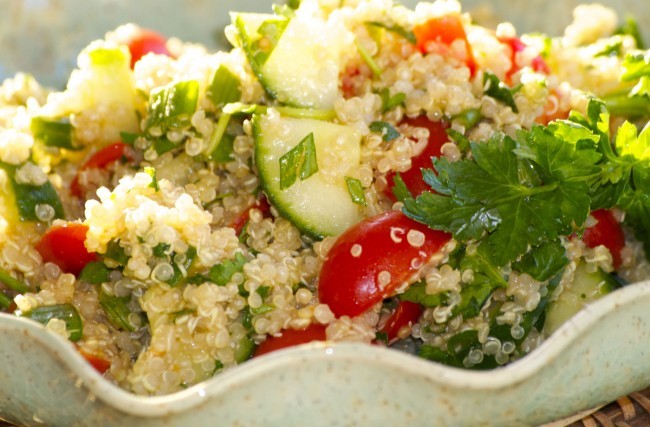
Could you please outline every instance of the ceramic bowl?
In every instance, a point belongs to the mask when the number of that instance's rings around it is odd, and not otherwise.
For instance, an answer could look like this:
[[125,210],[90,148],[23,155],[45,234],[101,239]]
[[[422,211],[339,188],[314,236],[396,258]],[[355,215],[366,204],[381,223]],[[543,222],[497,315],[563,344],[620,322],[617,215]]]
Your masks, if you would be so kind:
[[[249,362],[181,392],[162,397],[137,397],[109,383],[84,361],[71,344],[30,321],[0,313],[0,417],[22,425],[73,426],[77,425],[110,426],[191,426],[208,425],[231,426],[338,426],[357,425],[380,426],[502,426],[539,425],[610,401],[620,396],[650,385],[650,281],[625,287],[607,296],[580,312],[530,355],[506,367],[486,372],[471,372],[434,364],[397,351],[359,344],[311,344],[285,350]],[[270,2],[255,0],[137,1],[9,0],[9,7],[0,14],[0,80],[19,70],[28,71],[49,85],[63,85],[80,48],[121,23],[132,21],[171,35],[217,47],[222,40],[215,35],[227,23],[227,9],[268,11]],[[488,5],[495,16],[511,21],[524,30],[539,29],[556,34],[567,24],[576,1],[466,1],[465,10]],[[619,12],[633,11],[640,22],[650,24],[650,14],[643,0],[611,1]]]

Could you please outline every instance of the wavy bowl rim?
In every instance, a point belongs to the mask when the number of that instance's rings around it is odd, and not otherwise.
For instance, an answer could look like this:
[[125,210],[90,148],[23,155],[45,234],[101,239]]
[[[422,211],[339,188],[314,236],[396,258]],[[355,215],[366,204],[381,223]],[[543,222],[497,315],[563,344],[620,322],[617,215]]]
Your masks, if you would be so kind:
[[49,351],[46,357],[54,358],[80,380],[92,395],[107,405],[132,416],[152,418],[177,414],[189,410],[222,393],[243,380],[251,380],[270,371],[292,364],[299,360],[303,363],[313,360],[325,358],[330,362],[343,361],[353,361],[357,363],[380,363],[386,368],[400,371],[406,374],[426,377],[432,384],[458,389],[494,391],[521,383],[532,377],[560,355],[563,351],[602,319],[630,304],[638,303],[638,299],[647,299],[650,304],[650,279],[626,286],[590,304],[565,323],[536,349],[523,358],[504,367],[486,371],[471,371],[437,364],[397,350],[359,343],[341,343],[315,342],[277,351],[258,359],[254,359],[185,390],[162,396],[141,396],[128,392],[103,377],[81,356],[72,343],[57,335],[46,330],[42,325],[31,320],[0,312],[0,332],[5,329],[25,332]]

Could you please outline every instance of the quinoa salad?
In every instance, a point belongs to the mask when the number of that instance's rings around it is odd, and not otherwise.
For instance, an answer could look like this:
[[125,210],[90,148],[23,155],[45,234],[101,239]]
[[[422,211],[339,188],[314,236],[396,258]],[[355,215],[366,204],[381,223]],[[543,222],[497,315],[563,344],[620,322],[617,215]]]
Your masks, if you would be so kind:
[[31,75],[22,73],[1,83],[0,96],[0,305],[7,316],[27,317],[67,339],[106,379],[138,395],[161,395],[181,390],[270,351],[313,341],[351,341],[390,347],[442,364],[469,369],[493,369],[526,356],[585,305],[617,289],[650,278],[650,119],[650,58],[634,20],[621,21],[612,10],[596,4],[578,6],[562,37],[520,33],[508,22],[489,28],[476,24],[456,0],[421,2],[412,10],[391,0],[292,0],[265,13],[233,13],[225,34],[233,49],[219,53],[127,23],[83,49],[63,91],[42,87]]

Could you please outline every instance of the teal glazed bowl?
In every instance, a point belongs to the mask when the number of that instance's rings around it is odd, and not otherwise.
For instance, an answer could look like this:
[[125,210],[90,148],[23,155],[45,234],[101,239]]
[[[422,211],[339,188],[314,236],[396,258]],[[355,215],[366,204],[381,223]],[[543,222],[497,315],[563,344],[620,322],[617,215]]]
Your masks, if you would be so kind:
[[[562,326],[553,336],[525,358],[495,371],[475,372],[437,365],[394,350],[367,345],[314,343],[284,350],[251,361],[183,391],[162,397],[144,397],[132,395],[104,379],[81,357],[72,344],[31,321],[0,313],[0,419],[31,426],[267,426],[533,426],[556,420],[605,403],[650,384],[650,282],[643,282],[617,291],[592,304]],[[5,0],[0,18],[0,81],[18,71],[28,71],[44,84],[62,88],[81,48],[122,23],[133,22],[185,40],[203,43],[213,50],[226,45],[221,32],[229,20],[228,11],[269,11],[270,0],[194,0],[188,1],[120,0]],[[571,19],[571,10],[580,2],[559,0],[504,1],[466,0],[461,3],[467,12],[477,8],[501,20],[511,21],[520,31],[539,30],[558,35]],[[603,0],[623,17],[632,11],[643,28],[650,25],[650,10],[644,0]]]

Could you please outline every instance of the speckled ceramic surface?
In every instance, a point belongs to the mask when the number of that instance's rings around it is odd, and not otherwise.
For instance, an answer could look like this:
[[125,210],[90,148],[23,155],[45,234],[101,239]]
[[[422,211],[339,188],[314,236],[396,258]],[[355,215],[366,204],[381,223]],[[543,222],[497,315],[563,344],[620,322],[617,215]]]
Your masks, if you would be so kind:
[[470,372],[436,365],[396,351],[358,344],[328,346],[323,344],[285,350],[250,362],[182,392],[159,398],[135,397],[108,383],[86,364],[70,344],[33,323],[5,315],[0,315],[0,417],[27,425],[178,426],[216,425],[223,426],[474,426],[514,426],[535,425],[613,400],[619,396],[650,384],[650,281],[616,291],[576,316],[527,358],[499,370],[488,372]]
[[[157,398],[136,397],[108,383],[86,364],[70,343],[44,331],[39,324],[0,314],[0,418],[27,425],[68,426],[189,426],[208,425],[231,426],[350,426],[502,426],[537,425],[601,404],[650,384],[650,281],[618,290],[577,315],[534,353],[508,367],[489,372],[468,372],[436,365],[399,352],[365,345],[311,345],[279,352],[245,364],[207,382],[169,396]],[[50,85],[62,85],[81,47],[122,22],[133,21],[188,40],[195,40],[216,47],[221,38],[216,36],[227,20],[226,10],[268,10],[270,2],[259,0],[224,1],[220,0],[155,1],[101,0],[0,0],[0,80],[20,69],[31,72]],[[568,12],[577,1],[494,1],[490,4],[494,13],[526,29],[542,29],[557,33],[570,19]],[[645,0],[611,0],[619,12],[635,10],[636,19],[650,24],[650,13]],[[467,1],[466,8],[483,7],[485,1]]]

